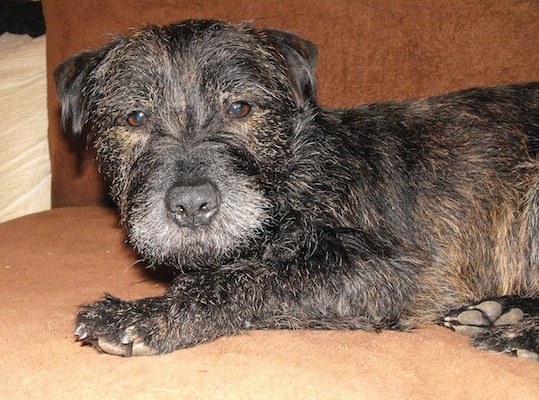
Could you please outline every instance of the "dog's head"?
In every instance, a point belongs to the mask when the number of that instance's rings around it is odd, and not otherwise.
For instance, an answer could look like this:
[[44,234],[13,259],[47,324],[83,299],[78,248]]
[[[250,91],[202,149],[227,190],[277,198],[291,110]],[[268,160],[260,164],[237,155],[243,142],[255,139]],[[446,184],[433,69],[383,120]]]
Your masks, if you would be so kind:
[[187,21],[166,26],[148,26],[127,37],[118,38],[104,47],[73,56],[57,68],[55,76],[62,105],[62,118],[65,129],[78,136],[85,135],[95,146],[100,167],[110,186],[112,196],[120,207],[123,223],[128,232],[129,240],[142,255],[153,261],[179,265],[211,264],[224,257],[232,257],[262,231],[270,215],[270,195],[280,174],[285,174],[293,147],[294,132],[316,100],[314,69],[317,49],[311,43],[287,32],[256,28],[249,24],[234,25],[216,21]]

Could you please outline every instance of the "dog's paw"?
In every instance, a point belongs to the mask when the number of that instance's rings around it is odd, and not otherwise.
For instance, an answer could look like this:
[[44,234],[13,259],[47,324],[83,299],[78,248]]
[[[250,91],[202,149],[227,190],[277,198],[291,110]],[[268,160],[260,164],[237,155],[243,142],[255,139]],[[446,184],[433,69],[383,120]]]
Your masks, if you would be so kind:
[[493,327],[511,324],[515,324],[522,320],[524,313],[520,308],[515,307],[505,311],[502,303],[494,300],[488,300],[477,304],[455,310],[453,310],[444,317],[444,325],[452,329],[458,333],[469,336],[473,336],[477,334],[482,333]]
[[539,319],[538,315],[539,311],[538,304],[539,300],[516,297],[503,297],[485,301],[449,312],[443,319],[443,325],[459,333],[472,337],[472,342],[475,347],[487,350],[512,354],[518,357],[532,359],[539,361]]
[[533,317],[524,319],[519,323],[512,325],[503,325],[473,336],[472,341],[473,345],[478,348],[497,352],[508,353],[518,357],[539,361],[539,318]]
[[76,316],[76,326],[75,334],[78,340],[95,346],[105,353],[123,356],[143,356],[167,352],[159,346],[159,336],[163,335],[164,325],[162,315],[158,298],[141,300],[136,302],[123,301],[107,294],[102,300],[93,304],[83,306]]

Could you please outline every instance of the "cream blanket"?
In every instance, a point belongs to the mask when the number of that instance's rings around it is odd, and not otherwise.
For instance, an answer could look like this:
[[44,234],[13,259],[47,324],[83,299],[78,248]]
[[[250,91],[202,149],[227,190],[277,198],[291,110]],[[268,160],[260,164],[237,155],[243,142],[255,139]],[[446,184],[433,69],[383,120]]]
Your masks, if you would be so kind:
[[0,113],[2,120],[2,128],[0,132],[0,222],[34,212],[50,209],[50,164],[47,137],[46,78],[45,49],[46,42],[45,35],[34,39],[28,36],[5,33],[0,36]]

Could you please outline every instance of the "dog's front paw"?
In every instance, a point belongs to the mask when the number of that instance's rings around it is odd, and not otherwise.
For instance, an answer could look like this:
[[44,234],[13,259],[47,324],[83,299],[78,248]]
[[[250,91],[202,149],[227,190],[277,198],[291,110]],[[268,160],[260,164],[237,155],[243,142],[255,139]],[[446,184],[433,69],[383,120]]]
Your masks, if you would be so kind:
[[79,341],[95,345],[104,352],[115,355],[128,356],[141,356],[165,353],[168,350],[160,346],[160,338],[166,335],[166,320],[163,306],[159,298],[146,299],[134,302],[124,301],[107,294],[102,300],[93,304],[83,306],[76,318],[77,327],[75,333]]

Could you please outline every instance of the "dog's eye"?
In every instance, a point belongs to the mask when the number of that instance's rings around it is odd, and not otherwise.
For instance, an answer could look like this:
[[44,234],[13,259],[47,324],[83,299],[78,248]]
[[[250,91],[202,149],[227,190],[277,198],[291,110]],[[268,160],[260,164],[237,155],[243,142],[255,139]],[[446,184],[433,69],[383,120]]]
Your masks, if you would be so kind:
[[129,115],[126,120],[129,125],[135,127],[139,127],[143,125],[147,122],[148,118],[146,114],[142,111],[137,110],[129,114]]
[[252,108],[250,104],[244,101],[235,101],[229,106],[228,111],[228,115],[234,118],[243,118],[247,116],[251,111]]

